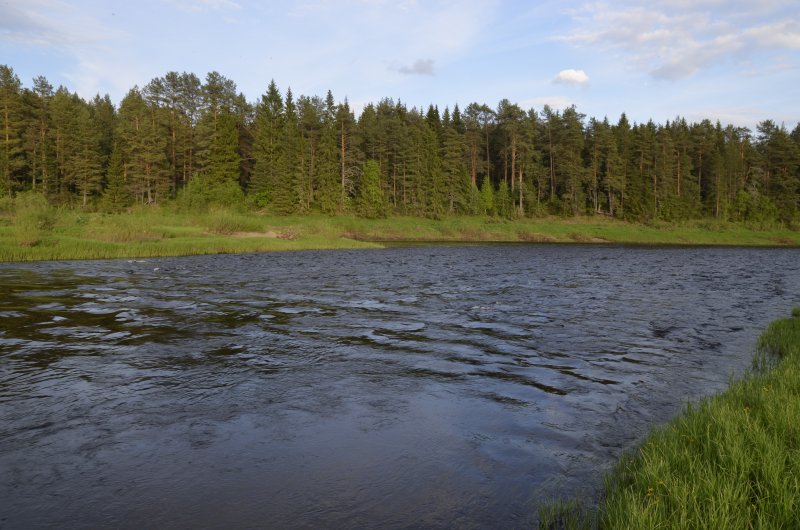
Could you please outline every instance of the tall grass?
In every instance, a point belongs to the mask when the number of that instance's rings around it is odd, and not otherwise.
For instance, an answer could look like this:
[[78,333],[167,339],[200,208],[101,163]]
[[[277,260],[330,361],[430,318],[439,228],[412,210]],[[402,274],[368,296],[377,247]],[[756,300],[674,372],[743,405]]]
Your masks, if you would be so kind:
[[204,216],[204,223],[207,227],[209,232],[222,235],[229,235],[241,232],[259,232],[263,231],[265,225],[264,220],[256,216],[226,211],[223,210]]
[[169,231],[147,222],[147,220],[139,216],[114,216],[101,217],[85,228],[83,235],[86,239],[112,243],[127,243],[147,241],[156,241],[170,237]]
[[[727,391],[688,407],[685,413],[650,435],[638,450],[623,457],[606,480],[605,496],[595,515],[598,527],[603,529],[652,528],[799,528],[800,517],[800,308],[795,308],[792,317],[771,323],[760,337],[753,371],[742,379],[731,384]],[[575,518],[575,512],[568,509],[545,514],[540,523],[541,528],[581,528],[590,520],[584,515]]]
[[569,218],[506,219],[479,217],[448,217],[438,220],[408,217],[369,220],[350,216],[329,217],[320,215],[278,217],[233,210],[219,210],[192,212],[170,207],[144,207],[120,214],[104,214],[52,209],[41,196],[29,197],[22,194],[14,202],[14,212],[0,214],[0,261],[118,257],[224,252],[272,250],[285,248],[282,243],[264,241],[244,243],[235,240],[246,236],[257,240],[283,238],[294,240],[291,248],[356,248],[394,241],[463,242],[528,242],[670,244],[800,245],[800,232],[781,230],[756,232],[740,226],[728,225],[718,230],[710,230],[694,226],[667,225],[659,228],[600,218]]
[[43,236],[54,227],[56,217],[56,213],[42,193],[26,192],[17,195],[13,202],[15,237],[20,246],[27,247],[33,247],[39,244]]

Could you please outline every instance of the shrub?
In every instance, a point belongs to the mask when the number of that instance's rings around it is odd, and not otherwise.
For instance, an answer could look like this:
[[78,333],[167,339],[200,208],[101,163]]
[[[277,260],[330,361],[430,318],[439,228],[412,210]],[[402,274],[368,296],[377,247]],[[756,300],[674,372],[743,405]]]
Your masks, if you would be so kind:
[[15,213],[14,222],[17,240],[21,246],[36,246],[40,241],[43,233],[52,229],[55,223],[56,217],[55,212],[43,194],[35,192],[24,192],[18,194],[14,201],[14,207]]
[[370,160],[364,164],[364,170],[358,197],[357,210],[359,216],[369,218],[381,218],[386,217],[386,213],[387,207],[384,195],[380,185],[379,174],[379,167],[376,161]]
[[216,234],[227,235],[233,234],[237,232],[259,232],[263,230],[263,224],[259,219],[255,219],[226,211],[215,211],[208,222],[208,231]]
[[231,181],[219,181],[213,180],[202,174],[194,177],[178,194],[177,203],[179,209],[190,212],[207,211],[210,206],[218,206],[240,210],[245,208],[245,196],[238,183]]

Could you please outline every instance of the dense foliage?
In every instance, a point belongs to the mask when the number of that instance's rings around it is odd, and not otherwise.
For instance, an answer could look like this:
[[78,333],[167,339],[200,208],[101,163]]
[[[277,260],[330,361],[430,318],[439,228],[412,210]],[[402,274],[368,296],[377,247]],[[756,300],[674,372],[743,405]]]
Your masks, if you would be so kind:
[[50,203],[116,212],[136,204],[156,204],[174,200],[192,210],[215,203],[246,204],[276,213],[355,213],[371,217],[392,214],[437,217],[455,213],[515,216],[599,214],[631,220],[675,220],[705,218],[745,222],[752,225],[800,225],[800,125],[791,132],[767,119],[755,131],[711,122],[688,123],[681,117],[662,125],[630,123],[624,114],[615,123],[586,117],[571,107],[559,112],[546,106],[541,112],[525,110],[505,99],[494,109],[482,104],[423,111],[388,99],[367,105],[357,117],[346,101],[337,104],[329,91],[326,98],[283,95],[273,81],[256,104],[247,101],[232,81],[213,71],[202,82],[195,74],[170,72],[140,88],[134,86],[116,108],[107,95],[86,101],[62,87],[56,90],[41,76],[27,89],[8,65],[0,68],[0,197],[29,190],[43,192]]

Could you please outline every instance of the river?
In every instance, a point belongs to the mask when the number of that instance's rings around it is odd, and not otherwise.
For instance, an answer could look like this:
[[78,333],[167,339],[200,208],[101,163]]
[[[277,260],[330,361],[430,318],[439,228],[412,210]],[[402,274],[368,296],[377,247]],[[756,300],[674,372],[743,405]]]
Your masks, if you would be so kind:
[[652,426],[665,422],[691,401],[720,390],[748,367],[758,335],[766,325],[800,303],[800,249],[680,248],[563,245],[499,245],[428,247],[0,265],[0,528],[281,528],[406,527],[447,528],[521,527],[533,523],[540,503],[563,496],[596,500],[603,476],[623,450],[634,447]]

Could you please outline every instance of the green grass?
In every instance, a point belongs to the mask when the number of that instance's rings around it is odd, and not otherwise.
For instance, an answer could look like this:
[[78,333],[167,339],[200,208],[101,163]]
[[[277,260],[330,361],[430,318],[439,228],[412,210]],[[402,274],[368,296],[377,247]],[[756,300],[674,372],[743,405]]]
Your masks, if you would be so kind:
[[589,530],[595,526],[594,512],[577,500],[556,500],[539,507],[539,513],[540,527],[555,530],[559,529],[582,530]]
[[225,211],[202,214],[186,214],[156,209],[116,215],[98,214],[82,214],[71,211],[57,212],[55,224],[47,230],[35,230],[35,243],[20,243],[19,229],[13,218],[0,221],[0,261],[19,261],[124,258],[229,253],[260,252],[315,249],[374,248],[381,245],[359,241],[306,229],[300,230],[293,224],[286,225],[286,219],[272,219],[252,214],[239,214]]
[[[800,511],[800,355],[800,308],[794,308],[791,318],[779,320],[771,324],[760,337],[753,371],[741,380],[732,383],[727,391],[688,407],[685,413],[663,427],[655,430],[635,452],[625,455],[607,478],[604,499],[593,515],[600,529],[647,528],[797,528]],[[567,509],[544,511],[539,525],[543,528],[583,528],[590,523],[590,515]]]
[[369,220],[350,216],[328,217],[319,215],[282,217],[222,210],[203,213],[187,213],[168,208],[141,208],[129,213],[117,214],[83,213],[73,210],[54,210],[31,201],[20,212],[0,214],[0,261],[113,258],[309,249],[378,247],[386,243],[411,242],[523,242],[728,245],[800,246],[800,232],[779,229],[759,231],[736,225],[711,225],[704,223],[650,226],[600,218],[505,220],[481,217],[450,217],[439,220],[405,217]]

